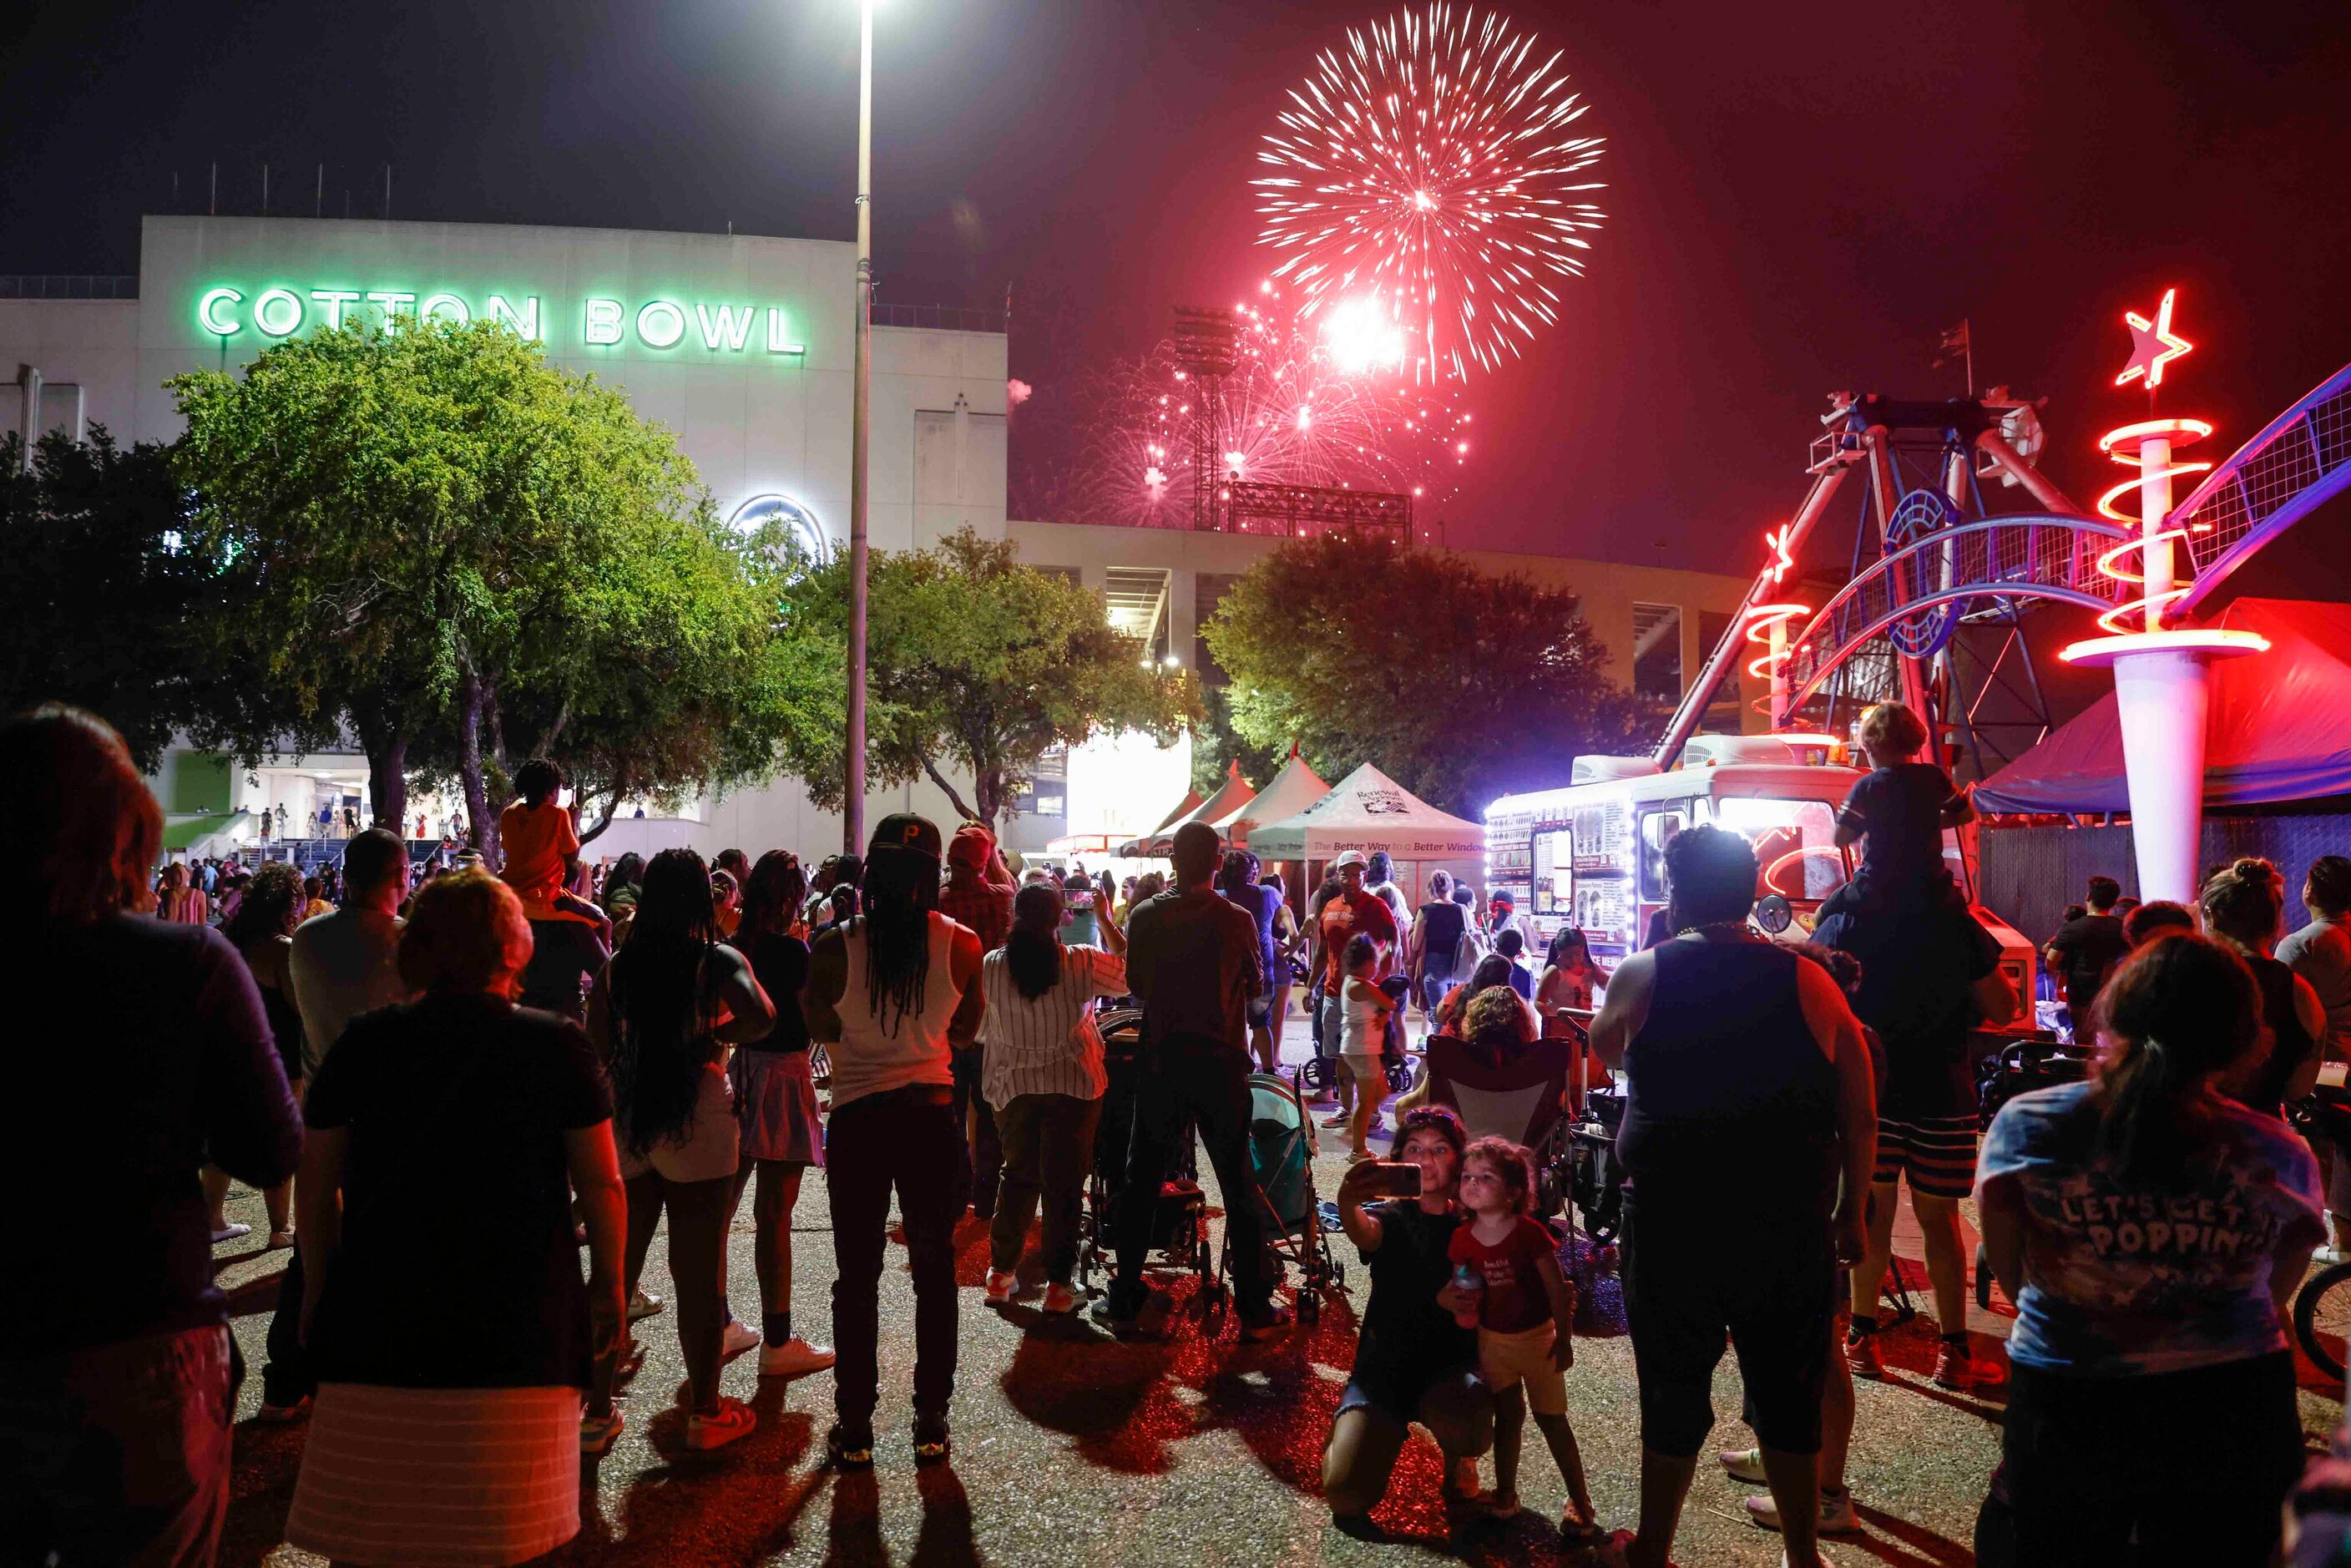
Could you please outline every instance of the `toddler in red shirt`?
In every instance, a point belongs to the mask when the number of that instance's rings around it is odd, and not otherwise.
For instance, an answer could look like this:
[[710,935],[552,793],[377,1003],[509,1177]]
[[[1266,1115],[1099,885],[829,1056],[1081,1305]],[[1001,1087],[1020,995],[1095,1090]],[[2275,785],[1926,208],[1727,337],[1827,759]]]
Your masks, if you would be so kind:
[[1558,1264],[1556,1239],[1527,1213],[1533,1176],[1526,1150],[1502,1137],[1486,1136],[1470,1143],[1461,1158],[1458,1197],[1470,1220],[1454,1232],[1447,1253],[1457,1270],[1441,1301],[1465,1326],[1476,1321],[1481,1375],[1495,1397],[1495,1513],[1510,1516],[1519,1511],[1516,1481],[1525,1417],[1529,1406],[1568,1488],[1571,1504],[1560,1526],[1569,1546],[1592,1546],[1605,1538],[1596,1522],[1577,1445],[1567,1418],[1564,1369],[1573,1364],[1573,1291]]

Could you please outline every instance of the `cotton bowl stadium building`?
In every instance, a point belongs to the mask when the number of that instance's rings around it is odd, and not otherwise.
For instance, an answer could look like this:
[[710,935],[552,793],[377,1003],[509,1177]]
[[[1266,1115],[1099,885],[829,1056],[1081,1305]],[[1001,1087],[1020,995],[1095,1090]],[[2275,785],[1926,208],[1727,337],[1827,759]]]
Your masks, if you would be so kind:
[[[0,376],[16,370],[16,396],[0,396],[5,429],[84,433],[101,424],[120,442],[172,440],[181,429],[165,381],[193,369],[233,369],[296,335],[371,313],[504,322],[544,345],[552,362],[622,387],[642,414],[673,431],[726,518],[785,520],[818,553],[844,547],[849,519],[855,253],[847,242],[510,225],[281,218],[148,216],[135,278],[0,277]],[[1224,590],[1280,539],[1270,536],[1008,520],[1007,506],[1007,340],[1003,319],[982,312],[876,304],[872,367],[870,533],[875,549],[918,549],[962,528],[1015,542],[1023,559],[1103,591],[1117,622],[1158,658],[1222,679],[1196,632]],[[1746,592],[1749,578],[1527,555],[1468,552],[1476,564],[1573,586],[1614,658],[1616,676],[1668,703],[1677,698]],[[175,850],[214,854],[263,837],[315,837],[322,810],[340,826],[343,807],[365,808],[365,764],[355,751],[284,758],[250,772],[189,747],[173,748],[154,780]],[[1048,758],[1006,834],[1013,848],[1076,850],[1152,828],[1186,790],[1191,749],[1126,736]],[[590,850],[598,857],[679,844],[825,852],[839,843],[841,825],[789,780],[698,802],[675,818],[624,814]],[[925,783],[875,793],[868,815],[908,808],[952,821],[945,793]],[[407,836],[440,836],[451,802],[412,800]],[[1711,727],[1742,727],[1749,705],[1726,701]]]

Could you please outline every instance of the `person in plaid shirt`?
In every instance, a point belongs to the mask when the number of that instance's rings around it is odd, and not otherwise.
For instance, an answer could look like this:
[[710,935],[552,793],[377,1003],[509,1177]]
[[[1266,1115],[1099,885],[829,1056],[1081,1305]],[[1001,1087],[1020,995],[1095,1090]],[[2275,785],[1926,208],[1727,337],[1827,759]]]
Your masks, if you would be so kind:
[[[939,897],[938,909],[949,918],[975,931],[984,954],[1005,946],[1010,931],[1016,883],[989,828],[969,821],[956,831],[947,848],[948,880]],[[967,1129],[967,1149],[957,1211],[967,1202],[977,1218],[992,1218],[1002,1166],[1002,1154],[993,1111],[981,1091],[982,1053],[976,1044],[955,1052],[956,1121]]]

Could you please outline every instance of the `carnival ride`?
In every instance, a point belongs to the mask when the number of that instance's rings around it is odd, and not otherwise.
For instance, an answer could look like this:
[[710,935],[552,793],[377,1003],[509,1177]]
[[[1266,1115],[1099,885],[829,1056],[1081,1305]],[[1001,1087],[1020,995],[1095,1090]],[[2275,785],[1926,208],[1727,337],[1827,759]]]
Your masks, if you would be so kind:
[[[2202,759],[2204,661],[2262,651],[2261,639],[2192,624],[2191,618],[2226,579],[2267,543],[2351,484],[2351,365],[2288,408],[2218,466],[2180,461],[2178,451],[2213,434],[2203,420],[2152,417],[2106,433],[2099,448],[2134,472],[2086,510],[2064,497],[2032,464],[2041,433],[2031,404],[1993,392],[1937,403],[1837,393],[1809,465],[1812,485],[1792,519],[1766,534],[1766,564],[1667,727],[1653,761],[1671,768],[1738,660],[1769,690],[1761,706],[1776,732],[1844,731],[1870,702],[1905,700],[1984,775],[2043,737],[2051,724],[2022,626],[2035,605],[2058,602],[2098,612],[2104,635],[2063,650],[2069,663],[2116,665],[2145,896],[2191,894]],[[1846,581],[1816,607],[1797,600],[1796,562],[1847,481],[1862,478]],[[2190,347],[2170,330],[2176,291],[2166,293],[2154,319],[2126,313],[2137,350],[2116,382],[2161,386],[2166,365]],[[1985,481],[2021,492],[2039,510],[1999,512]],[[2204,474],[2186,500],[2172,504],[2172,480]],[[2136,489],[2141,506],[2136,517],[2115,504]]]

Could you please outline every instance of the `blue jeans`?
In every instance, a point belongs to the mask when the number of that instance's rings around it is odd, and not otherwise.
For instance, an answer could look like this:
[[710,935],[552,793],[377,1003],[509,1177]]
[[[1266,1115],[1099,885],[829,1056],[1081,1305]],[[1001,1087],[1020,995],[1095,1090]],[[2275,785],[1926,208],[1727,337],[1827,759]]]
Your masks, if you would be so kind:
[[1455,983],[1450,968],[1439,971],[1433,967],[1425,968],[1418,981],[1417,993],[1426,1016],[1434,1020],[1437,1008]]

